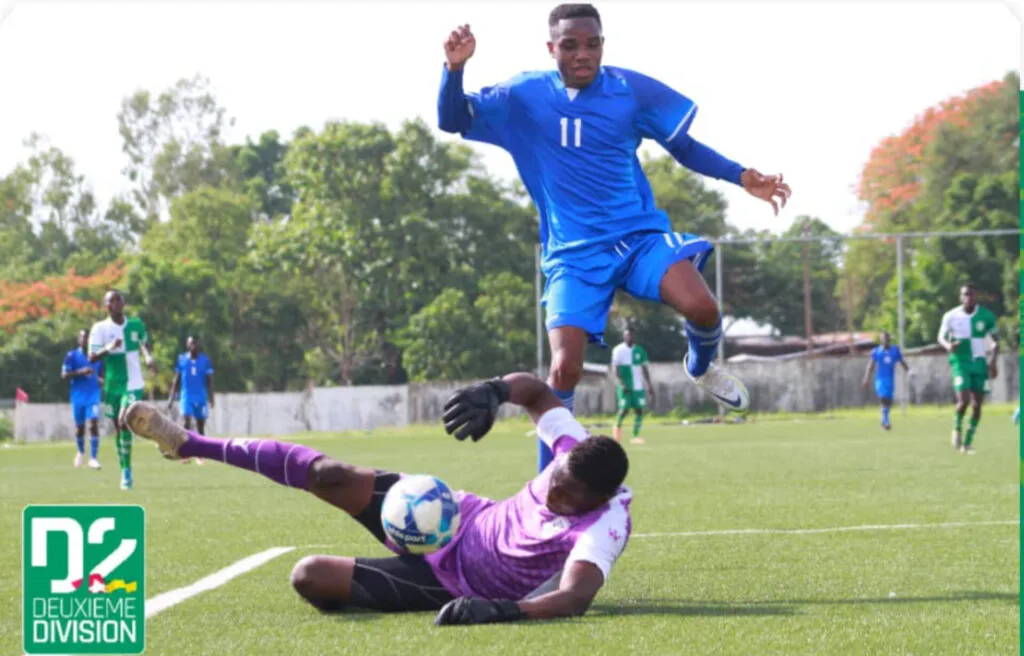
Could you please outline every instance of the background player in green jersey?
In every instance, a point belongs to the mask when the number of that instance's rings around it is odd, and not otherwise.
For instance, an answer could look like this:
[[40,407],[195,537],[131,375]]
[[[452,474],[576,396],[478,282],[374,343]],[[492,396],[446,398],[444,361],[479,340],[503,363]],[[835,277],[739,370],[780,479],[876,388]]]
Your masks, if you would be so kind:
[[103,359],[106,372],[104,386],[104,414],[114,422],[119,463],[122,471],[121,489],[130,490],[133,484],[131,468],[132,434],[119,421],[120,410],[134,401],[143,399],[144,382],[139,354],[153,373],[157,370],[146,344],[148,336],[144,323],[137,317],[126,317],[123,310],[125,303],[122,295],[116,290],[111,290],[105,295],[104,302],[108,312],[108,318],[93,325],[89,339],[89,360],[93,362]]
[[[938,342],[949,354],[953,386],[957,399],[954,430],[952,436],[953,447],[967,454],[973,454],[973,440],[980,420],[983,401],[989,385],[988,381],[997,377],[998,373],[997,361],[999,353],[999,345],[996,330],[996,317],[992,312],[976,303],[976,289],[969,283],[961,286],[960,295],[962,305],[949,311],[943,316],[938,334]],[[972,410],[967,432],[963,434],[963,419],[969,402]],[[994,346],[990,358],[987,358],[990,341]]]
[[621,441],[622,424],[630,409],[634,411],[633,443],[643,444],[643,440],[639,437],[649,392],[653,403],[654,395],[648,368],[649,359],[645,349],[634,342],[634,333],[628,328],[623,335],[623,341],[612,350],[612,365],[615,371],[617,383],[618,415],[613,435],[617,441]]

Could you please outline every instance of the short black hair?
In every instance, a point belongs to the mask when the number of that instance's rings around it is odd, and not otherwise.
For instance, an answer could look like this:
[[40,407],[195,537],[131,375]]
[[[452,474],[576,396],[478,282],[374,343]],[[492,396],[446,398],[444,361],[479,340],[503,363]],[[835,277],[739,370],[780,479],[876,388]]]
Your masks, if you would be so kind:
[[599,26],[601,26],[601,19],[598,11],[592,4],[560,4],[553,9],[549,15],[549,28],[553,28],[562,20],[581,18],[592,18],[596,20]]
[[965,288],[969,289],[973,291],[977,291],[977,289],[973,282],[969,281],[963,283],[962,282],[961,289]]
[[567,464],[569,473],[576,479],[585,484],[591,493],[605,497],[613,496],[624,481],[628,472],[628,458],[621,444],[615,440],[604,436],[598,436],[587,439],[576,445],[569,453]]

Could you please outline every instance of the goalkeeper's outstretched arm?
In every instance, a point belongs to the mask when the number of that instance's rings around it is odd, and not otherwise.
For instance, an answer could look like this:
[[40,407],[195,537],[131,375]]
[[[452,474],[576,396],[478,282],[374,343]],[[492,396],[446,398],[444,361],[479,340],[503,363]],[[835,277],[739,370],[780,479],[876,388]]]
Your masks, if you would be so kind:
[[532,374],[523,372],[508,374],[501,379],[504,384],[508,385],[510,402],[520,406],[530,415],[531,419],[535,422],[549,410],[564,406],[545,381]]

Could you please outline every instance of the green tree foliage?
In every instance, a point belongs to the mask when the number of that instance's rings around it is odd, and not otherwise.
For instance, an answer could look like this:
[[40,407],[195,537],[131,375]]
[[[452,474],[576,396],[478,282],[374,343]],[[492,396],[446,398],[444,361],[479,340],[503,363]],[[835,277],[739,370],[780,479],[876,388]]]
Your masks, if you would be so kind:
[[122,149],[129,161],[123,172],[134,185],[133,199],[143,216],[152,219],[162,215],[173,197],[203,185],[219,186],[236,176],[231,151],[222,143],[224,128],[233,124],[233,119],[226,119],[226,110],[218,104],[210,89],[210,80],[197,75],[178,81],[170,88],[156,95],[147,90],[138,90],[124,100],[117,116],[118,129],[122,140]]
[[[864,229],[890,233],[905,230],[940,232],[1019,228],[1019,76],[1013,72],[1000,81],[984,85],[926,111],[898,136],[890,137],[876,148],[862,175],[860,194],[869,207]],[[904,240],[904,290],[907,345],[914,346],[934,342],[941,314],[958,303],[958,287],[969,279],[979,287],[979,300],[999,316],[1004,335],[1018,340],[1019,238],[1011,237],[965,237]],[[856,325],[896,330],[898,312],[895,246],[894,242],[854,242],[846,251],[837,296],[851,298]]]
[[[150,328],[161,373],[151,383],[157,394],[165,393],[185,337],[197,334],[216,365],[219,390],[293,390],[315,385],[397,384],[412,380],[481,378],[535,366],[535,249],[538,218],[520,183],[493,178],[469,146],[436,140],[432,128],[418,119],[391,130],[382,124],[331,120],[318,129],[301,127],[287,139],[274,129],[228,144],[224,131],[231,123],[205,79],[197,75],[156,93],[140,89],[125,99],[117,116],[131,191],[101,207],[71,157],[39,135],[30,135],[26,160],[0,178],[0,312],[0,384],[24,387],[37,402],[66,397],[57,361],[73,345],[79,325],[102,318],[100,286],[117,285]],[[1016,77],[1012,76],[926,111],[906,131],[879,144],[865,169],[859,192],[870,208],[864,230],[960,230],[1016,227],[1019,198]],[[771,242],[769,231],[738,231],[727,223],[725,198],[666,155],[642,160],[656,198],[676,231],[751,241],[721,245],[725,315],[771,324],[786,334],[804,334],[804,245],[796,242]],[[923,240],[905,244],[907,332],[911,345],[932,341],[940,314],[956,303],[957,285],[969,278],[979,286],[981,300],[1001,316],[1007,333],[1017,331],[1018,240],[1012,239]],[[896,328],[895,245],[874,241],[839,242],[824,221],[800,216],[783,235],[810,234],[826,238],[807,247],[815,333],[866,327]],[[672,310],[616,293],[605,338],[614,345],[627,325],[634,329],[654,360],[679,361],[687,348],[681,320]],[[610,349],[590,348],[587,359],[607,362]],[[715,290],[715,254],[704,273]],[[81,281],[100,281],[84,293]]]

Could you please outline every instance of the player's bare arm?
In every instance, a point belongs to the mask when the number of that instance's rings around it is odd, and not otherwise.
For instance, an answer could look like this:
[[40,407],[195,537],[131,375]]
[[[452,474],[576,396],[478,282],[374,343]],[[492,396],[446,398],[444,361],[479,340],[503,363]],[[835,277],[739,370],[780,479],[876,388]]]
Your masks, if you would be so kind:
[[146,343],[140,343],[140,351],[147,366],[147,367],[151,373],[156,374],[157,370],[156,364]]
[[945,350],[949,353],[953,353],[958,345],[958,340],[953,340],[948,338],[949,332],[948,317],[943,317],[937,337],[937,343]]
[[93,373],[93,369],[90,367],[84,367],[79,369],[71,371],[62,371],[61,376],[62,380],[66,380],[70,378],[82,377],[89,376]]
[[870,378],[875,368],[875,362],[873,358],[870,358],[862,381],[862,387],[866,388],[868,387]]
[[92,363],[103,359],[108,354],[122,345],[123,341],[120,337],[115,339],[98,351],[89,354],[88,358],[90,363]]
[[206,378],[206,382],[208,391],[208,399],[210,408],[213,408],[215,405],[215,393],[213,379],[213,374],[207,374]]
[[463,597],[455,599],[444,606],[435,619],[436,625],[465,625],[515,621],[527,619],[540,620],[582,616],[589,608],[604,582],[604,576],[596,565],[582,560],[571,564],[563,574],[559,589],[532,599],[517,602],[509,600],[491,600]]
[[578,561],[572,563],[565,571],[562,577],[559,589],[532,599],[519,602],[519,606],[529,619],[548,619],[581,616],[588,610],[592,602],[604,584],[604,577],[600,569],[591,562]]
[[652,404],[655,400],[655,396],[654,387],[651,378],[648,365],[644,364],[642,367],[642,369],[646,384],[646,392]]
[[999,334],[994,331],[989,335],[994,342],[994,346],[988,364],[990,378],[994,379],[998,377],[998,359],[1000,352]]
[[170,386],[168,401],[168,409],[172,408],[177,390],[180,382],[180,371],[176,370]]

